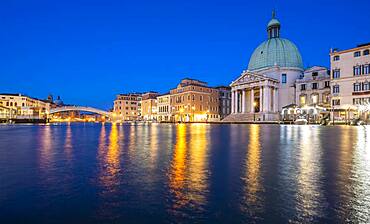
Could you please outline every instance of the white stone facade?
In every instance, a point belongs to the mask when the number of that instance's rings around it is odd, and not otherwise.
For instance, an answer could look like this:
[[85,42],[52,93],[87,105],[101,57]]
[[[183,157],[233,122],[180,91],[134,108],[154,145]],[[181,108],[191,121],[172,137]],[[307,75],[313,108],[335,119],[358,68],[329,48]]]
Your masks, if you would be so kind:
[[310,68],[305,70],[303,76],[296,80],[296,103],[299,107],[312,106],[322,106],[320,107],[330,108],[331,91],[330,86],[330,75],[327,68],[319,66],[314,66]]
[[370,48],[370,44],[369,44],[346,50],[340,51],[333,50],[330,54],[331,64],[331,82],[333,99],[332,97],[332,104],[335,108],[344,110],[357,108],[360,105],[366,105],[370,104],[370,53],[369,55]]

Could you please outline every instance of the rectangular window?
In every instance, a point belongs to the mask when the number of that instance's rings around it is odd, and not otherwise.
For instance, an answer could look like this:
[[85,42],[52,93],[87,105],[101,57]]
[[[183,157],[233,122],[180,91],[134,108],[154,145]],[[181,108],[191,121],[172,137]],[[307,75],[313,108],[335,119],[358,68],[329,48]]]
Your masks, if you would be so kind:
[[333,99],[332,101],[332,105],[335,106],[341,105],[340,104],[340,99]]
[[364,82],[363,85],[363,90],[365,91],[369,91],[370,90],[369,87],[370,87],[369,82]]
[[358,92],[361,91],[361,83],[355,83],[354,82],[353,87],[354,92]]
[[312,89],[318,89],[318,83],[312,83]]
[[325,88],[331,87],[330,86],[330,81],[325,81]]
[[363,74],[370,74],[370,65],[368,64],[366,65],[364,65],[363,72]]
[[282,83],[287,83],[287,75],[286,74],[282,74]]
[[339,91],[339,85],[335,85],[334,87],[333,85],[333,94],[338,93],[339,93],[340,89]]
[[369,53],[369,49],[363,51],[363,55],[369,55],[370,51]]
[[333,61],[339,61],[340,60],[340,56],[338,55],[337,55],[333,57]]
[[301,91],[307,90],[306,89],[306,84],[301,84]]
[[333,79],[337,79],[340,78],[340,69],[334,69],[333,72]]
[[353,75],[356,76],[361,75],[361,66],[354,66],[353,69]]
[[361,56],[361,52],[359,51],[355,52],[354,53],[354,57],[360,57]]

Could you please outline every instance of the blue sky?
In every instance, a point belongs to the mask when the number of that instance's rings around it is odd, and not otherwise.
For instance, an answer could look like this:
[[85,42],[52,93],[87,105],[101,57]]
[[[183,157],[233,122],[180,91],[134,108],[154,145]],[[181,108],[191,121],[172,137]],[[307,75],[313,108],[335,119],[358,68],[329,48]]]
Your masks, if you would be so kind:
[[299,1],[294,0],[278,1],[216,0],[158,1],[116,1],[102,0],[24,1],[11,0],[0,2],[0,92],[18,92],[45,99],[50,92],[55,96],[60,95],[66,103],[93,106],[104,109],[110,108],[116,94],[134,91],[154,91],[165,92],[176,86],[182,77],[192,77],[206,81],[212,86],[228,84],[239,75],[241,71],[247,67],[250,56],[259,43],[266,39],[266,25],[270,18],[272,9],[276,8],[278,18],[282,24],[281,36],[292,40],[298,47],[302,55],[305,66],[320,65],[329,66],[328,52],[332,47],[343,49],[350,48],[361,43],[370,42],[370,1],[364,0],[349,1],[345,0]]

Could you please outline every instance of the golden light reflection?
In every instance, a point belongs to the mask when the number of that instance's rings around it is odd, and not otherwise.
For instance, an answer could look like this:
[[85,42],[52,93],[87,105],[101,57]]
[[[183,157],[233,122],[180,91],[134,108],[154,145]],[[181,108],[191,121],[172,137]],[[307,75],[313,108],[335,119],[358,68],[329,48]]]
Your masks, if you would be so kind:
[[118,139],[118,134],[117,125],[116,123],[112,123],[111,130],[109,137],[109,144],[108,149],[106,162],[107,168],[107,172],[114,176],[120,171],[120,158],[119,160],[120,153]]
[[296,208],[298,221],[309,220],[313,221],[314,218],[323,216],[323,211],[326,205],[326,201],[320,188],[322,174],[322,170],[321,166],[322,162],[322,149],[321,142],[319,138],[321,129],[319,127],[303,126],[299,126],[300,137],[299,135],[300,145],[298,154],[299,162],[299,166],[297,180]]
[[154,167],[156,162],[159,148],[158,141],[158,135],[159,129],[157,124],[152,124],[150,128],[151,128],[150,133],[150,153],[151,163],[152,167]]
[[246,195],[245,197],[248,203],[252,204],[256,204],[258,198],[257,193],[261,190],[260,175],[261,160],[260,155],[261,151],[260,138],[260,125],[253,124],[250,126],[249,137],[248,152],[246,160],[247,169],[246,176]]
[[187,204],[190,199],[186,197],[184,189],[185,185],[185,178],[186,160],[185,162],[187,144],[186,139],[186,125],[184,124],[177,125],[176,142],[174,152],[173,159],[169,176],[169,181],[170,189],[171,193],[173,193],[175,198],[175,202],[174,207],[177,208],[181,207]]
[[207,134],[207,128],[209,128],[209,125],[203,124],[192,124],[190,127],[190,139],[189,146],[190,152],[189,179],[189,198],[191,198],[192,202],[198,205],[201,205],[205,203],[206,195],[208,189],[207,164],[207,151],[208,147]]
[[108,139],[110,140],[107,146],[105,128],[104,124],[102,126],[99,139],[99,152],[98,152],[100,163],[101,168],[100,173],[100,177],[99,179],[102,185],[106,187],[109,191],[109,192],[114,190],[116,185],[118,184],[117,177],[120,171],[120,160],[119,133],[117,128],[117,124],[112,124]]

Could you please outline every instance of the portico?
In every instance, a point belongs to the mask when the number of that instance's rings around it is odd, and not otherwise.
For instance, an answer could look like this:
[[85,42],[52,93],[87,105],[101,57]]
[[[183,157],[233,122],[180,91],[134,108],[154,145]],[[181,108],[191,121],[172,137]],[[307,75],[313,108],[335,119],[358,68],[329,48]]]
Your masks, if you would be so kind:
[[248,72],[244,72],[240,78],[235,81],[231,84],[232,90],[232,114],[243,116],[242,120],[278,120],[278,81],[272,78],[268,77],[255,73]]

